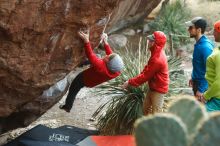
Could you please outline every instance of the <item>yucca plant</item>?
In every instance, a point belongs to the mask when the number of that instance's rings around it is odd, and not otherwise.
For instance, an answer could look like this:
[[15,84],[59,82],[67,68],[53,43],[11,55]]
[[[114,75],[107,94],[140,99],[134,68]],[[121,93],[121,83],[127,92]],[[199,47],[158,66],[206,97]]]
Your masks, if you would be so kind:
[[177,58],[172,56],[168,58],[169,72],[169,76],[170,80],[169,85],[169,92],[167,93],[167,97],[171,96],[172,95],[179,94],[183,88],[187,87],[187,81],[188,81],[184,71],[182,67],[181,66],[183,59],[184,58]]
[[[129,45],[124,52],[117,52],[123,57],[125,68],[122,74],[117,78],[97,87],[96,93],[109,98],[107,102],[98,108],[97,110],[93,115],[94,118],[98,117],[97,129],[98,128],[102,134],[110,135],[123,134],[128,134],[132,133],[135,120],[143,116],[142,108],[143,100],[148,89],[148,86],[145,84],[136,88],[130,87],[126,90],[121,88],[122,84],[129,79],[139,74],[147,63],[150,54],[147,50],[147,44],[145,39],[140,39],[139,46],[137,49],[133,48],[132,45]],[[171,64],[169,69],[173,72],[174,69],[179,69],[179,65],[180,61],[179,59],[172,58],[168,60]],[[176,87],[175,85],[170,87]]]

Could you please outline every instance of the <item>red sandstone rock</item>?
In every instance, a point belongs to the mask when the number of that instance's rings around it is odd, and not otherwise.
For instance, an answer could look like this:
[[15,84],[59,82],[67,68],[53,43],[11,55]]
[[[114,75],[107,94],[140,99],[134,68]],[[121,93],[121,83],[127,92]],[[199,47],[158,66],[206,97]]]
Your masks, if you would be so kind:
[[65,91],[53,97],[47,98],[42,96],[43,91],[47,89],[63,78],[81,62],[84,58],[83,44],[77,36],[77,31],[83,27],[90,27],[92,45],[97,45],[99,41],[99,37],[102,31],[104,26],[101,20],[105,20],[111,12],[112,13],[111,20],[107,28],[109,30],[118,26],[121,28],[121,22],[129,20],[135,15],[135,20],[147,15],[159,4],[161,0],[151,0],[149,1],[143,0],[61,0],[1,0],[0,3],[0,94],[0,129],[6,130],[27,125],[41,115],[57,102],[61,98]]

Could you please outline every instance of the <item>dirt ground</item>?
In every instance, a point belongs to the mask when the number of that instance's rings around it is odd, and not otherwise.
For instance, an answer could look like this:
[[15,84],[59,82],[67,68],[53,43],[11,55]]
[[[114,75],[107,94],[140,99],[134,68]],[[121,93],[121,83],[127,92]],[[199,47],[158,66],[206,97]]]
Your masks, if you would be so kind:
[[63,103],[65,101],[66,95],[60,100],[60,102],[55,105],[42,116],[36,121],[42,121],[50,119],[54,119],[62,122],[62,125],[71,125],[84,128],[94,129],[94,122],[90,121],[90,119],[95,110],[106,100],[102,100],[103,97],[97,96],[95,95],[94,90],[95,89],[89,88],[83,88],[78,94],[73,106],[73,107],[70,113],[65,112],[65,111],[59,109],[59,105]]

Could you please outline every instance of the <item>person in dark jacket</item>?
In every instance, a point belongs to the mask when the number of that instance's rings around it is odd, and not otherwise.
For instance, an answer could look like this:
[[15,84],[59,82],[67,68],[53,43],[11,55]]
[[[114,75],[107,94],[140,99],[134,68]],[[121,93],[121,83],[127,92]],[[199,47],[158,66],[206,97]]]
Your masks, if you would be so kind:
[[70,112],[71,109],[76,96],[80,89],[84,87],[89,87],[91,88],[96,86],[102,83],[110,80],[120,75],[124,65],[122,60],[120,56],[117,54],[112,52],[112,50],[109,45],[107,41],[107,34],[102,34],[101,39],[101,40],[104,44],[106,55],[104,58],[98,58],[96,54],[93,51],[89,41],[89,32],[85,33],[79,30],[78,34],[80,38],[84,41],[85,47],[85,53],[90,63],[91,64],[89,68],[85,70],[78,74],[74,80],[72,82],[70,86],[68,94],[64,105],[60,105],[60,109],[62,109],[66,111],[66,112]]
[[214,46],[213,44],[204,34],[207,24],[206,20],[204,18],[200,17],[196,17],[191,20],[192,21],[185,22],[186,26],[188,26],[188,31],[190,35],[190,37],[195,39],[196,41],[195,45],[194,46],[192,63],[193,67],[191,78],[189,81],[189,86],[192,87],[194,95],[197,99],[200,99],[205,91],[207,90],[208,86],[208,84],[205,78],[206,66],[206,62],[207,58],[212,52]]
[[151,53],[151,55],[147,65],[146,65],[141,73],[135,77],[130,79],[123,84],[123,88],[127,88],[129,86],[137,87],[146,82],[148,82],[149,88],[147,95],[144,100],[143,107],[143,111],[145,115],[152,113],[155,113],[163,111],[162,110],[164,100],[162,95],[168,92],[169,79],[168,66],[167,58],[163,49],[166,43],[166,37],[164,33],[160,31],[155,31],[152,35],[146,36],[149,41],[149,49]]

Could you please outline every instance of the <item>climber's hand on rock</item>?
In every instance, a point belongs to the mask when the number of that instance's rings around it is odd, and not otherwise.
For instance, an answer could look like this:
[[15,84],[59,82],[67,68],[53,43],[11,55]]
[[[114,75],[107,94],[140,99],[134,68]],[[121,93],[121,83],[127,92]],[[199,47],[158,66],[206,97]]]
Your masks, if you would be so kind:
[[102,33],[101,38],[101,42],[104,42],[106,45],[108,42],[108,35],[106,33]]
[[78,33],[79,37],[85,42],[83,43],[88,43],[89,41],[89,30],[84,32],[80,30]]

